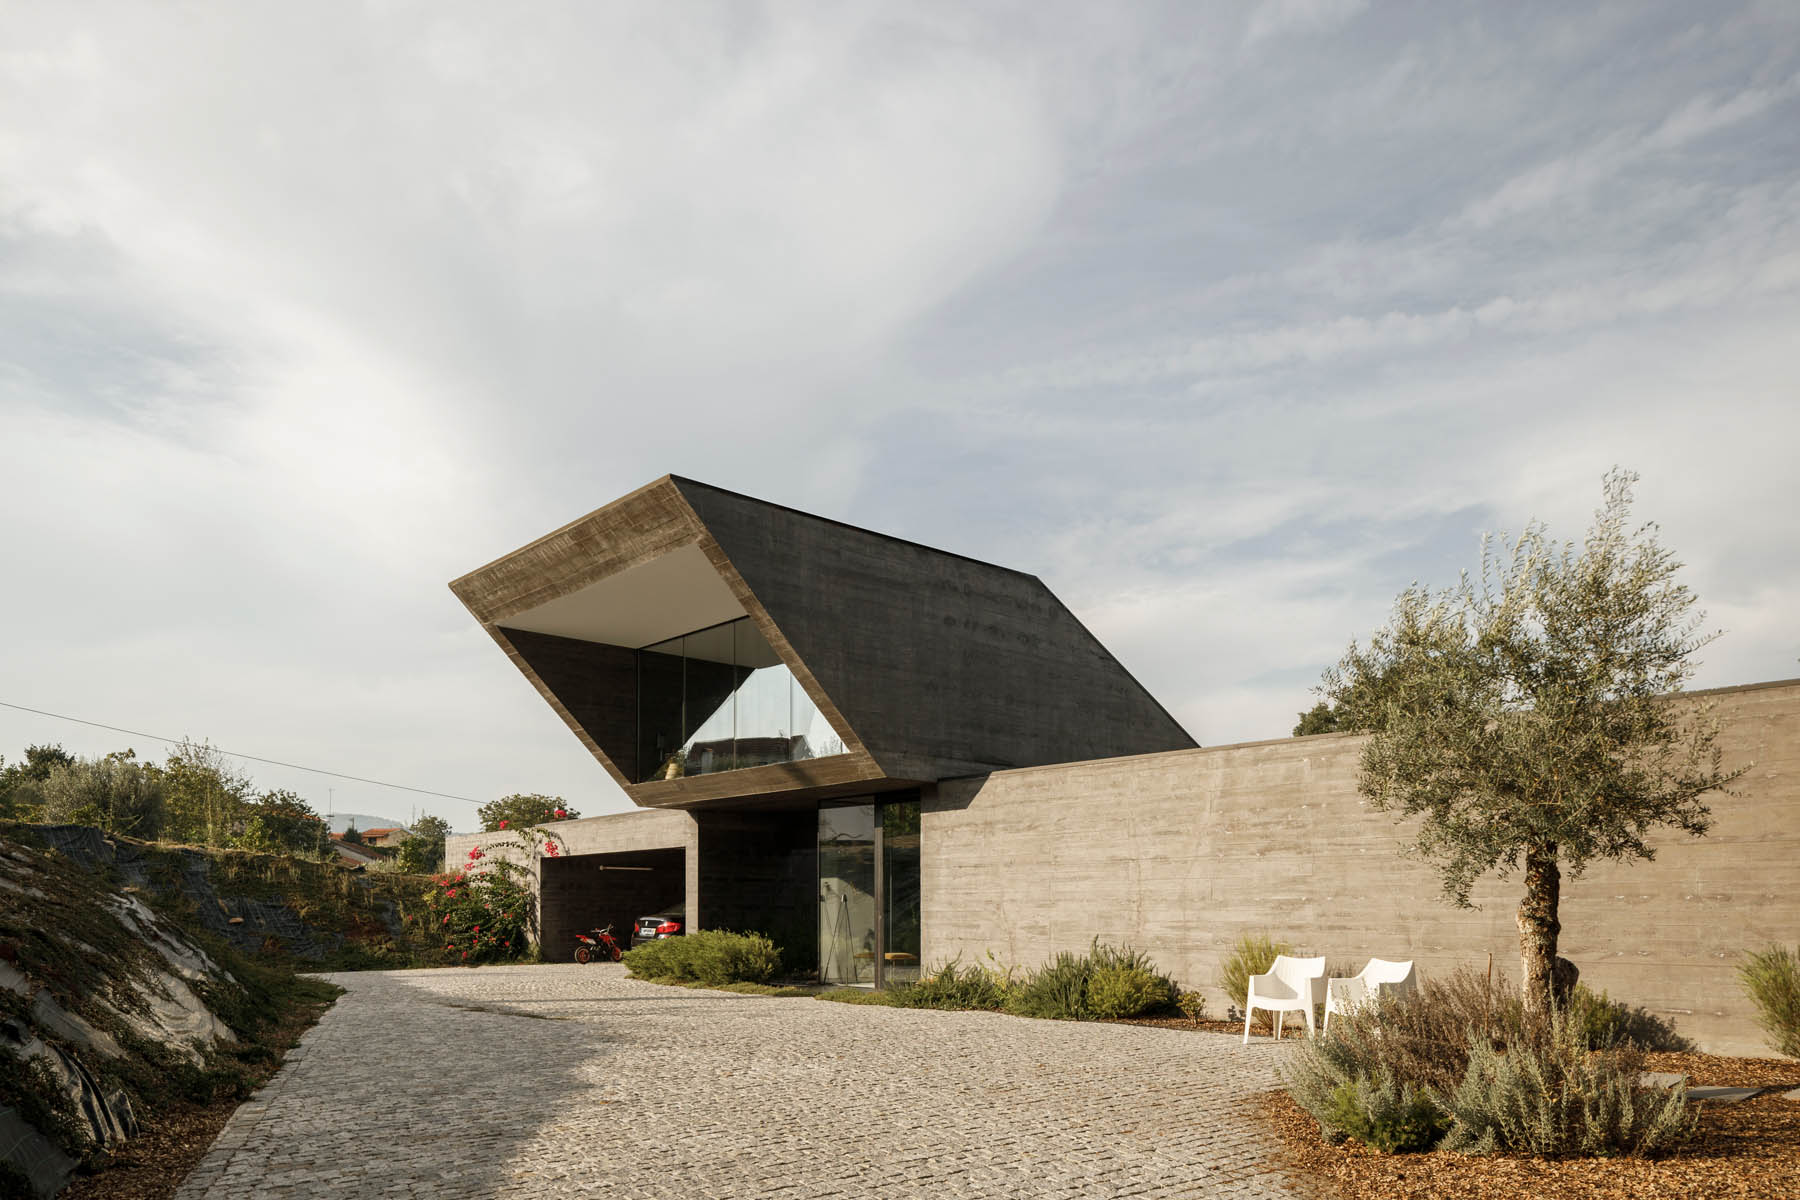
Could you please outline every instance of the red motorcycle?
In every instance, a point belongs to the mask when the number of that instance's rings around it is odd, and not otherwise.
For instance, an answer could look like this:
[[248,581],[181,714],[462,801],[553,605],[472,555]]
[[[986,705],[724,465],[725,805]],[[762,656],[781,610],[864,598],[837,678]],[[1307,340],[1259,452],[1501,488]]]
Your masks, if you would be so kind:
[[574,959],[577,963],[586,964],[596,961],[619,961],[622,956],[622,949],[613,937],[611,924],[603,927],[592,929],[585,933],[576,933],[577,946],[574,952]]

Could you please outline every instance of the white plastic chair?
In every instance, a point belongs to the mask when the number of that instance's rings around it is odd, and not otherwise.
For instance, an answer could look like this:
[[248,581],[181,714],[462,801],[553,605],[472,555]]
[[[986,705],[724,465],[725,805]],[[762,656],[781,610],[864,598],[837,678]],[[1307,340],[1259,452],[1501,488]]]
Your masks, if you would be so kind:
[[1409,995],[1415,990],[1416,979],[1413,960],[1395,961],[1371,958],[1357,977],[1333,978],[1328,981],[1325,1005],[1324,1030],[1328,1032],[1332,1012],[1351,1013],[1372,999],[1377,1000],[1383,997]]
[[1301,1010],[1309,1035],[1314,1031],[1314,1007],[1325,1000],[1325,957],[1301,958],[1278,955],[1269,973],[1256,975],[1249,978],[1245,1011],[1244,1044],[1248,1044],[1253,1013],[1259,1008],[1276,1014],[1274,1037],[1280,1040],[1287,1011]]

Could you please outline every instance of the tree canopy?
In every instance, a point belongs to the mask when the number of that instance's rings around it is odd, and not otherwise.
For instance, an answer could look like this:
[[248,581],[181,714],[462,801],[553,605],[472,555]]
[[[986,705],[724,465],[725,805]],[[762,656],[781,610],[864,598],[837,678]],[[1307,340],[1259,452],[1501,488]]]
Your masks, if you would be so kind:
[[1709,705],[1669,702],[1695,670],[1694,653],[1719,635],[1702,632],[1694,597],[1675,577],[1681,564],[1656,541],[1657,526],[1629,524],[1634,474],[1614,470],[1605,480],[1605,501],[1582,545],[1552,543],[1536,521],[1515,540],[1485,539],[1480,574],[1435,595],[1416,584],[1399,594],[1389,623],[1327,673],[1321,690],[1344,728],[1370,732],[1358,787],[1376,808],[1418,820],[1415,850],[1438,865],[1447,896],[1468,907],[1474,882],[1487,873],[1524,873],[1525,893],[1518,919],[1527,999],[1535,1005],[1548,1003],[1557,942],[1561,866],[1578,876],[1593,860],[1654,858],[1653,831],[1666,826],[1699,836],[1711,825],[1704,795],[1728,786],[1745,768],[1725,770]]
[[438,816],[426,815],[415,820],[408,837],[402,840],[398,849],[397,862],[400,870],[417,874],[434,873],[442,869],[446,838],[451,831],[448,822]]
[[579,814],[559,797],[533,793],[529,794],[512,794],[479,807],[478,814],[484,832],[492,832],[503,828],[518,829],[560,820],[577,818]]

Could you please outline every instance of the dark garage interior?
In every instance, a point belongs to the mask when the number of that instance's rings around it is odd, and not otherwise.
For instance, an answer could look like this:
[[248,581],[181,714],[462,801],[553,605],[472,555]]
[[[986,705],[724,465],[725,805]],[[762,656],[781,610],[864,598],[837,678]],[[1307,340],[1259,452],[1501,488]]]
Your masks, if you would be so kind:
[[574,855],[542,860],[542,944],[545,961],[571,961],[576,944],[575,934],[610,923],[621,948],[629,948],[632,925],[641,916],[684,908],[686,886],[684,849],[667,849]]

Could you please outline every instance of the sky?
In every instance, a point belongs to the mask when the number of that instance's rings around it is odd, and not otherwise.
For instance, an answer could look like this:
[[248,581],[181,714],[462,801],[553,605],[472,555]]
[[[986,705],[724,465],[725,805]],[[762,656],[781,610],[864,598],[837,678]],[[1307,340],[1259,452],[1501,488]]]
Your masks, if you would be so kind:
[[[1321,673],[1415,581],[1442,587],[1479,561],[1481,535],[1542,519],[1555,537],[1580,538],[1614,464],[1640,473],[1635,515],[1656,522],[1721,639],[1704,649],[1695,688],[1799,676],[1800,488],[1800,7],[1790,3],[1441,4],[1282,0],[1237,4],[709,4],[0,4],[0,701],[438,793],[435,797],[249,762],[258,785],[296,789],[317,806],[475,828],[474,804],[519,790],[558,794],[588,816],[630,804],[448,591],[447,581],[668,472],[1038,574],[1204,745],[1286,736]],[[160,758],[163,744],[0,707],[0,755],[40,742]]]

